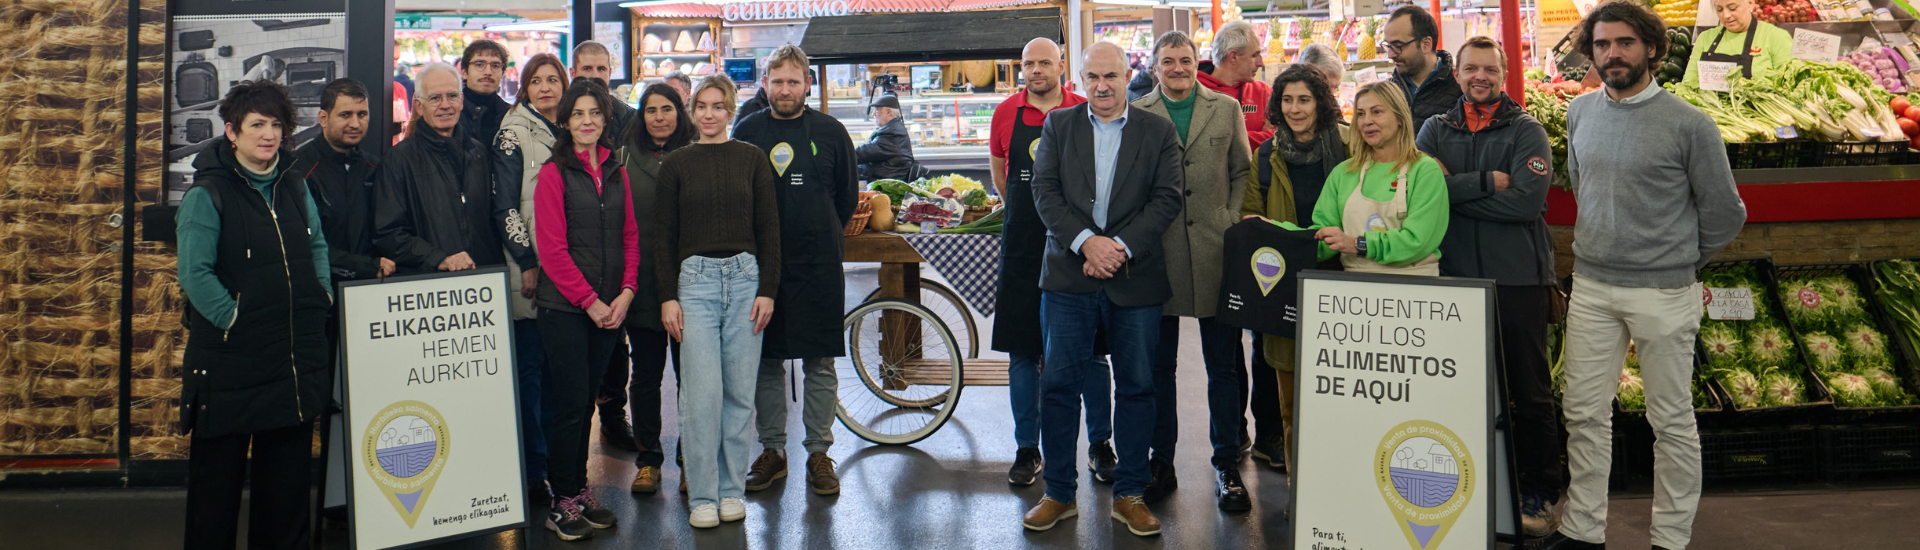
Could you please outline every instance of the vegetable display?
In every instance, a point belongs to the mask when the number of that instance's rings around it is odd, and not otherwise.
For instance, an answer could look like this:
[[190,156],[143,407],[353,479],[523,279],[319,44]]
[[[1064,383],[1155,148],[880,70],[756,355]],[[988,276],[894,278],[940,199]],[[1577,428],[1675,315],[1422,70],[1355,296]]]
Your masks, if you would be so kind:
[[[1916,270],[1916,263],[1908,260],[1888,260],[1875,264],[1874,275],[1878,284],[1875,295],[1890,317],[1896,337],[1903,338],[1908,350],[1920,349],[1920,270]],[[1900,385],[1890,369],[1870,369],[1862,373],[1872,381],[1877,377],[1883,377],[1876,391],[1895,396]]]
[[1887,92],[1898,94],[1905,94],[1910,90],[1903,73],[1908,69],[1906,60],[1893,48],[1879,47],[1881,48],[1862,48],[1842,58],[1856,67],[1873,79],[1874,83]]
[[[1566,166],[1567,150],[1567,102],[1558,89],[1551,91],[1545,90],[1544,86],[1558,86],[1558,84],[1529,85],[1525,93],[1525,111],[1542,125],[1549,138],[1553,163],[1552,171],[1554,184],[1563,186],[1570,182]],[[1579,83],[1571,83],[1577,90]]]
[[890,204],[899,205],[904,205],[906,195],[918,195],[931,198],[932,194],[917,188],[906,182],[894,179],[883,179],[872,182],[869,186],[871,190],[882,192],[890,198]]
[[938,233],[947,234],[987,234],[998,235],[1002,234],[1004,227],[1004,215],[1005,209],[999,209],[970,223],[951,228],[938,230]]
[[1876,82],[1876,77],[1849,63],[1820,63],[1794,59],[1777,68],[1773,73],[1749,79],[1738,73],[1728,75],[1728,92],[1709,91],[1681,83],[1667,84],[1668,90],[1697,107],[1717,123],[1724,141],[1731,143],[1810,139],[1825,141],[1908,141],[1908,137],[1891,108],[1891,95]]
[[1895,381],[1882,391],[1868,384],[1869,374],[1889,372],[1893,367],[1893,357],[1886,343],[1886,336],[1877,329],[1858,286],[1844,274],[1815,275],[1803,273],[1787,273],[1780,280],[1780,297],[1791,321],[1800,334],[1800,343],[1812,368],[1833,391],[1836,404],[1841,407],[1878,407],[1917,404],[1913,397]]
[[[1663,85],[1682,82],[1689,62],[1693,46],[1691,42],[1692,38],[1685,30],[1669,27],[1668,32],[1668,37],[1671,44],[1668,56],[1657,66],[1656,83]],[[1690,2],[1686,8],[1690,20],[1692,11],[1697,8]]]
[[1740,409],[1796,405],[1806,403],[1810,397],[1804,385],[1805,369],[1795,352],[1795,344],[1789,337],[1782,319],[1777,318],[1771,294],[1764,288],[1755,264],[1744,263],[1703,272],[1701,279],[1708,289],[1744,289],[1753,297],[1754,318],[1750,320],[1715,320],[1703,314],[1699,336],[1708,374],[1720,382],[1735,406]]
[[900,219],[904,222],[918,224],[933,224],[940,228],[949,228],[961,225],[964,209],[958,199],[942,197],[924,197],[915,195],[909,197],[903,205]]

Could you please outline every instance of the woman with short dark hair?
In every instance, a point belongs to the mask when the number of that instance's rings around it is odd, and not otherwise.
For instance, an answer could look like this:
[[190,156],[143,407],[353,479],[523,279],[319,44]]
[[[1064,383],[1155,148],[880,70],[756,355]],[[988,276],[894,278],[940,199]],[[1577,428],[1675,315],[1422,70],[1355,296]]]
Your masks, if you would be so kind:
[[312,424],[330,400],[332,382],[325,328],[332,297],[327,250],[316,205],[304,182],[315,165],[290,154],[295,112],[284,86],[268,81],[244,81],[230,89],[219,109],[226,131],[195,158],[194,185],[182,199],[177,220],[179,281],[189,305],[185,313],[190,332],[182,367],[181,426],[190,436],[186,549],[234,549],[243,485],[251,484],[248,548],[307,548],[310,540],[309,510]]

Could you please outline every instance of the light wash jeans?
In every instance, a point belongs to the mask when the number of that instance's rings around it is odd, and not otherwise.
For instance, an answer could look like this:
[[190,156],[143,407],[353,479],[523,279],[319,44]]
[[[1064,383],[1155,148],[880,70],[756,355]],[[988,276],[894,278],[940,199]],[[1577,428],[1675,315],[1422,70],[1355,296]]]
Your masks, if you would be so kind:
[[759,285],[759,270],[754,255],[743,253],[724,260],[695,256],[681,262],[678,287],[684,326],[683,331],[679,418],[690,509],[705,504],[717,504],[721,498],[743,498],[748,461],[756,375],[760,362],[762,337],[754,332],[750,313]]
[[1569,433],[1568,455],[1571,478],[1568,504],[1560,531],[1568,537],[1591,543],[1605,543],[1612,436],[1610,405],[1616,393],[1629,340],[1637,343],[1649,418],[1655,435],[1654,494],[1650,532],[1652,545],[1681,550],[1688,546],[1701,492],[1701,450],[1690,390],[1696,339],[1702,307],[1700,283],[1677,289],[1628,288],[1609,285],[1575,274],[1567,321],[1564,409]]

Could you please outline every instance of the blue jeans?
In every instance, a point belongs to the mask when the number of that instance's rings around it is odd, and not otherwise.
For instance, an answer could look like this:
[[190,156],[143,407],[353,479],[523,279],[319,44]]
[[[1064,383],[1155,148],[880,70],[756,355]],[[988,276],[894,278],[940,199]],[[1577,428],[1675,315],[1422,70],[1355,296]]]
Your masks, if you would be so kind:
[[753,432],[751,424],[763,336],[755,334],[750,312],[759,286],[759,271],[754,255],[743,253],[723,260],[694,255],[681,263],[677,297],[684,318],[679,416],[681,439],[690,508],[706,504],[717,504],[721,498],[742,498]]
[[[1243,330],[1217,321],[1212,317],[1199,319],[1203,361],[1207,375],[1207,397],[1210,421],[1209,435],[1213,450],[1211,462],[1216,468],[1230,468],[1240,463],[1240,447],[1244,433],[1248,396],[1248,377],[1245,351],[1242,345]],[[1159,343],[1154,371],[1157,411],[1152,459],[1172,464],[1178,438],[1177,375],[1181,317],[1169,316],[1159,320]]]
[[517,371],[516,375],[520,398],[523,452],[525,456],[525,467],[528,484],[539,485],[547,480],[548,449],[543,426],[550,415],[543,409],[543,384],[545,365],[545,352],[536,319],[513,320]]
[[[1009,388],[1011,407],[1015,425],[1016,444],[1021,448],[1039,448],[1041,421],[1040,383],[1042,356],[1019,354],[1010,354],[1009,375]],[[1094,356],[1093,370],[1088,371],[1083,395],[1086,411],[1086,426],[1089,442],[1108,441],[1112,436],[1112,406],[1109,377],[1110,365],[1106,356]]]
[[1141,496],[1150,481],[1148,454],[1153,432],[1155,416],[1152,370],[1159,335],[1158,326],[1162,305],[1125,307],[1114,304],[1103,289],[1092,293],[1076,294],[1044,291],[1042,303],[1047,367],[1042,376],[1042,446],[1047,495],[1062,503],[1074,503],[1077,486],[1077,446],[1080,408],[1087,375],[1094,365],[1092,353],[1096,331],[1103,330],[1109,338],[1114,386],[1114,423],[1131,429],[1116,433],[1114,439],[1118,460],[1113,497]]

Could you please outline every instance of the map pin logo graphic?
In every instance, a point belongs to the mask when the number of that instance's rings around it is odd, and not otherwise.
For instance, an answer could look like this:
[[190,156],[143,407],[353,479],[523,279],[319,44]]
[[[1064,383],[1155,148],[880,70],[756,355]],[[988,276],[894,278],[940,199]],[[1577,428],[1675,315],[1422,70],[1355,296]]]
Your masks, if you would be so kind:
[[364,435],[367,455],[363,457],[369,476],[410,528],[415,525],[448,459],[450,448],[449,434],[444,418],[437,410],[423,402],[409,400],[394,403],[377,413],[369,424]]
[[773,147],[770,153],[770,159],[778,174],[784,176],[786,170],[794,158],[794,150],[789,144],[782,142]]
[[1437,548],[1471,500],[1476,482],[1473,459],[1459,437],[1446,427],[1432,421],[1412,420],[1401,424],[1389,431],[1376,449],[1375,474],[1382,495],[1412,550],[1431,550]]
[[1251,268],[1260,287],[1263,296],[1267,296],[1283,277],[1286,270],[1286,263],[1284,258],[1276,249],[1269,247],[1262,247],[1253,253],[1251,261]]

